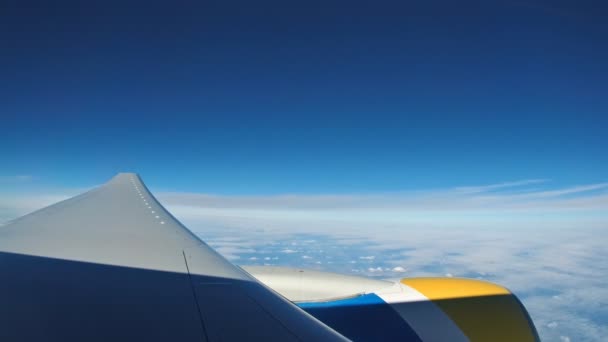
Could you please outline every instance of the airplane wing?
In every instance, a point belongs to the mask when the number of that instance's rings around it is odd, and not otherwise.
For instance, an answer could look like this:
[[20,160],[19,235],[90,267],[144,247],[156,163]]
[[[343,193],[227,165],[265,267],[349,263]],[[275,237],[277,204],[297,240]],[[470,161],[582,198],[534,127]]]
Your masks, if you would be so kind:
[[479,280],[448,278],[407,278],[393,282],[307,270],[276,267],[238,267],[229,262],[194,235],[161,206],[136,174],[119,174],[102,187],[32,213],[0,227],[0,341],[82,341],[153,340],[188,341],[279,340],[332,341],[336,340],[473,341],[539,341],[538,336],[529,315],[514,294],[498,285]]
[[0,227],[0,341],[104,341],[127,340],[210,341],[225,340],[346,340],[343,336],[258,281],[240,268],[232,264],[195,236],[162,207],[136,174],[123,173],[116,176],[103,186],[25,216]]

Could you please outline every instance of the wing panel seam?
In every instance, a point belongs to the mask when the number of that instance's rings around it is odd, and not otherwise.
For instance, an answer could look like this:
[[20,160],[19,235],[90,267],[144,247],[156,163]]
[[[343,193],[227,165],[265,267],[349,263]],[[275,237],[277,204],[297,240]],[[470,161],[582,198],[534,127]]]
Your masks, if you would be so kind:
[[185,251],[182,250],[182,253],[184,260],[188,276],[188,282],[189,282],[196,306],[204,336],[205,337],[205,341],[209,341],[208,337],[207,332],[203,318],[202,313],[197,296],[190,271],[189,272],[189,267],[187,261],[186,254],[185,256]]

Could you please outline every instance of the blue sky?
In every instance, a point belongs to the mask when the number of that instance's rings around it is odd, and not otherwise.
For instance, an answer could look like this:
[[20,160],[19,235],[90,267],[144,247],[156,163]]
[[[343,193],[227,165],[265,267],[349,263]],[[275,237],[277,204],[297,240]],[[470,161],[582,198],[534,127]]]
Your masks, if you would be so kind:
[[530,312],[544,341],[599,340],[608,335],[608,293],[605,287],[608,210],[608,62],[606,5],[593,1],[497,1],[251,2],[113,2],[25,2],[4,3],[0,12],[0,223],[97,186],[121,171],[138,172],[160,201],[193,231],[235,263],[301,266],[382,278],[428,275],[478,277],[503,284],[517,293]]
[[601,181],[608,170],[606,151],[608,55],[603,7],[591,2],[430,2],[312,2],[293,4],[278,2],[202,3],[195,4],[111,3],[79,5],[71,2],[6,5],[1,16],[3,50],[0,82],[2,122],[0,151],[4,175],[31,175],[64,185],[86,186],[124,170],[138,172],[162,187],[175,190],[221,193],[334,193],[369,192],[490,183],[544,177],[566,186]]

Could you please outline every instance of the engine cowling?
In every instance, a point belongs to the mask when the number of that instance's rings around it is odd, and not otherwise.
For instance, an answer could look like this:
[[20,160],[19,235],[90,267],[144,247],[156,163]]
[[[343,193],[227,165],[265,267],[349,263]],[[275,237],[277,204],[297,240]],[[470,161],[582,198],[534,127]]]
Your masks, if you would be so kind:
[[280,267],[257,266],[243,268],[263,283],[287,298],[313,316],[352,340],[387,340],[436,341],[539,341],[537,332],[526,310],[516,296],[504,287],[482,280],[458,278],[406,278],[394,282],[308,270]]

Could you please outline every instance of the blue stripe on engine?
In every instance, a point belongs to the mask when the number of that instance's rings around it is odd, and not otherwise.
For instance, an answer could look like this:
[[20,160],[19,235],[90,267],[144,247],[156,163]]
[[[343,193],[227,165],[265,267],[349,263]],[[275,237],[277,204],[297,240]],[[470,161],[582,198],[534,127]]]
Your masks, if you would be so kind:
[[399,315],[394,309],[375,294],[367,294],[351,298],[326,302],[295,303],[310,314],[346,337],[355,341],[385,341],[391,339],[405,341],[422,341],[414,331]]

